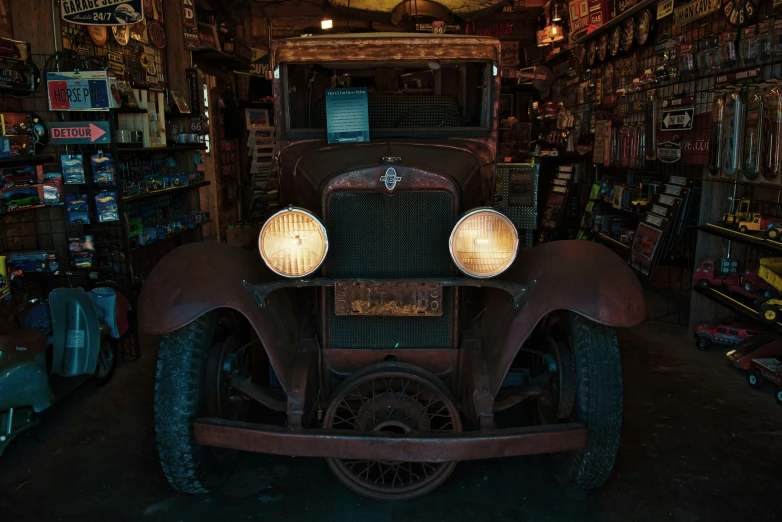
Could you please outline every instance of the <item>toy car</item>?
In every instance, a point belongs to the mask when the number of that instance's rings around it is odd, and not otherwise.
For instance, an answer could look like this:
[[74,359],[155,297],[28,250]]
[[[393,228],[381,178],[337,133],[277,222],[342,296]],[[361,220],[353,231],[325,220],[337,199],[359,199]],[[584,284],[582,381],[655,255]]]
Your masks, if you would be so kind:
[[760,358],[751,360],[748,376],[748,383],[752,388],[759,389],[763,387],[767,380],[777,385],[776,396],[777,403],[782,406],[782,362],[776,358]]
[[12,173],[5,173],[0,176],[6,188],[9,188],[17,186],[33,185],[38,182],[38,177],[36,172],[24,171]]
[[73,212],[89,212],[88,204],[82,200],[78,200],[70,203],[69,208],[68,206],[68,211]]
[[698,325],[695,332],[696,346],[701,350],[707,350],[714,344],[727,345],[738,344],[754,336],[758,333],[753,330],[746,329],[743,325],[731,323],[723,323],[716,326],[705,324]]
[[14,193],[8,196],[3,197],[0,201],[8,210],[12,210],[21,206],[37,204],[41,203],[38,194],[22,193]]
[[[444,482],[459,461],[548,453],[547,468],[566,487],[588,489],[600,486],[608,477],[617,452],[621,427],[621,365],[614,327],[634,325],[646,319],[643,290],[630,266],[606,246],[591,242],[565,239],[519,250],[519,232],[507,216],[492,208],[498,131],[500,41],[478,36],[371,33],[276,40],[271,51],[279,156],[280,208],[261,227],[257,251],[215,242],[192,242],[170,251],[150,271],[138,301],[138,325],[145,333],[161,335],[155,387],[155,427],[160,460],[169,483],[180,492],[202,493],[219,486],[225,476],[219,464],[230,462],[232,450],[325,458],[339,481],[358,493],[374,499],[401,500],[422,496]],[[343,132],[327,124],[326,97],[349,95],[348,107],[368,107],[368,128]],[[388,79],[415,75],[429,82],[435,67],[444,78],[442,93],[413,95],[387,91]],[[361,87],[332,90],[329,75],[317,75],[314,88],[308,88],[312,69],[327,69],[347,85],[353,74],[361,74]],[[535,416],[511,415],[508,426],[496,425],[497,413],[526,401]],[[277,423],[252,415],[257,406],[280,412],[285,418]],[[309,107],[308,114],[290,118],[292,107]]]

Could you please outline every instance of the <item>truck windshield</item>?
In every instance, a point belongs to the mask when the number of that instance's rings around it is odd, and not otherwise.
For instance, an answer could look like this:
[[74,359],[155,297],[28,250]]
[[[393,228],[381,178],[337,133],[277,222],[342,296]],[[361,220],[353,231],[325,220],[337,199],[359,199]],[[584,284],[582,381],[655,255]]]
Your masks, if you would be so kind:
[[326,92],[330,88],[361,87],[367,88],[370,135],[403,135],[407,132],[429,132],[442,134],[467,129],[489,131],[488,107],[491,63],[465,62],[458,63],[430,61],[393,64],[378,64],[362,62],[311,64],[289,64],[284,69],[287,96],[285,102],[285,130],[324,133],[327,125]]

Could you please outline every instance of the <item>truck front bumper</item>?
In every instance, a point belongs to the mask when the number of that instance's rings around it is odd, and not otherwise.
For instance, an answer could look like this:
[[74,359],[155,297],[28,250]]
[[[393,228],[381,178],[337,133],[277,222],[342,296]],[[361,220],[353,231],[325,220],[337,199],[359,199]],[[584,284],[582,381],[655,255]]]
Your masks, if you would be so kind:
[[210,418],[199,418],[193,423],[194,440],[201,445],[277,455],[304,457],[319,457],[364,460],[416,462],[443,462],[484,459],[561,452],[583,449],[586,445],[587,427],[581,424],[563,424],[431,435],[422,433],[418,436],[396,436],[381,432],[360,432],[345,430],[290,428]]

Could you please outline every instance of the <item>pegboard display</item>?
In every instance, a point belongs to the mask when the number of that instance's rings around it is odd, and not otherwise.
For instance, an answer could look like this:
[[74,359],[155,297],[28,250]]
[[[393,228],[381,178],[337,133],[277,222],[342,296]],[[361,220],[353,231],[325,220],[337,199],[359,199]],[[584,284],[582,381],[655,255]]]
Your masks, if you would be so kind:
[[[131,26],[122,26],[106,27],[77,25],[62,20],[61,31],[64,49],[79,56],[98,58],[102,61],[102,69],[108,68],[120,81],[129,81],[134,88],[149,89],[162,89],[166,88],[165,69],[165,55],[164,50],[166,43],[162,5],[158,2],[144,2],[149,9],[145,12],[145,20]],[[58,70],[68,70],[73,68],[67,66]],[[82,69],[93,71],[96,67]]]
[[496,186],[494,207],[510,218],[516,227],[521,230],[537,230],[537,213],[539,165],[526,164],[498,163],[495,168],[495,182]]

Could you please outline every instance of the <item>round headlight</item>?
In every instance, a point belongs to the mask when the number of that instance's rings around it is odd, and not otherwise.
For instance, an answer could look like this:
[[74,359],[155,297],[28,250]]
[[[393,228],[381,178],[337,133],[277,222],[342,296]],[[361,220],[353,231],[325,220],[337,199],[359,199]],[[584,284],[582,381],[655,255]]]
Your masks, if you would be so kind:
[[504,215],[492,209],[486,208],[479,208],[466,213],[456,224],[450,236],[449,245],[451,256],[454,262],[461,271],[470,276],[478,278],[490,278],[500,274],[510,267],[516,257],[519,239],[517,230],[511,221]]
[[306,276],[317,270],[325,259],[328,248],[328,242],[325,228],[313,214],[305,210],[292,207],[288,207],[271,216],[262,227],[259,238],[259,249],[262,257],[267,266],[274,272],[282,276],[293,278]]

